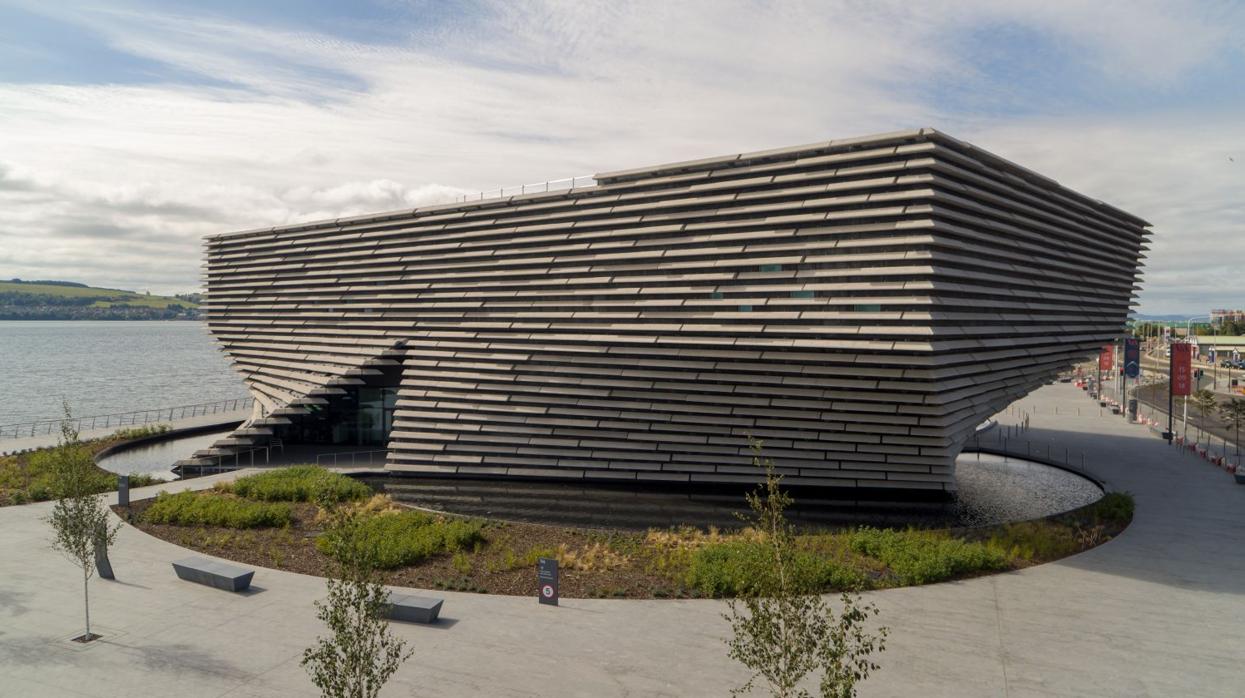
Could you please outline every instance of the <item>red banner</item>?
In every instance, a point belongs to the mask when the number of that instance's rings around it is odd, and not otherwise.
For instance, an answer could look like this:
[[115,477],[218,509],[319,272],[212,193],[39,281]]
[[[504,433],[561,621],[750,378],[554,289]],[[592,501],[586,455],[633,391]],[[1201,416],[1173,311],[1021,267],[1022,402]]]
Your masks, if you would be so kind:
[[1113,365],[1114,349],[1113,345],[1105,345],[1102,349],[1099,356],[1099,370],[1104,371],[1110,371]]
[[1181,396],[1191,395],[1192,390],[1192,364],[1191,360],[1193,346],[1185,343],[1171,344],[1170,374],[1171,378],[1171,394]]

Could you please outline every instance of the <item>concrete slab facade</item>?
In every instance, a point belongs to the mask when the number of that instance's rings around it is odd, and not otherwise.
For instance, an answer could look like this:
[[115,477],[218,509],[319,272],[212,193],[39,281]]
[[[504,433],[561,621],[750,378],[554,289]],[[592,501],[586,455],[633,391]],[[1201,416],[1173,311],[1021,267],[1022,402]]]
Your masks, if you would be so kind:
[[199,458],[262,443],[268,432],[384,370],[401,369],[401,382],[387,465],[393,471],[491,477],[541,477],[696,484],[753,481],[747,434],[763,439],[791,485],[942,492],[954,488],[954,459],[977,423],[1119,335],[1131,305],[1148,232],[1146,222],[930,128],[595,175],[596,186],[214,236],[206,240],[207,323],[260,404],[249,430]]

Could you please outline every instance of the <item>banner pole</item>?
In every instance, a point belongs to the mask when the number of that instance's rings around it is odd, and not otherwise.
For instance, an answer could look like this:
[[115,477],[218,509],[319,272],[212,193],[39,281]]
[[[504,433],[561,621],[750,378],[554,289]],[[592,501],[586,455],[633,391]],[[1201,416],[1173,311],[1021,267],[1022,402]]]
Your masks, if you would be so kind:
[[1169,362],[1169,399],[1168,420],[1167,439],[1169,446],[1172,442],[1172,434],[1174,427],[1174,392],[1175,384],[1176,348],[1174,344],[1170,345]]

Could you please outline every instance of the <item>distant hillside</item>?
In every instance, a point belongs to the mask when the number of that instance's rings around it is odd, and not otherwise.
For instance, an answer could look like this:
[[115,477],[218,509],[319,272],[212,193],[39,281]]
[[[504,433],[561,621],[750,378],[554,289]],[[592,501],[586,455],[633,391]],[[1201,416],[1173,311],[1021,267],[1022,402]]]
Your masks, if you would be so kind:
[[122,290],[90,287],[76,282],[13,279],[8,281],[0,281],[0,320],[165,320],[194,319],[198,317],[197,293],[181,297],[158,296]]

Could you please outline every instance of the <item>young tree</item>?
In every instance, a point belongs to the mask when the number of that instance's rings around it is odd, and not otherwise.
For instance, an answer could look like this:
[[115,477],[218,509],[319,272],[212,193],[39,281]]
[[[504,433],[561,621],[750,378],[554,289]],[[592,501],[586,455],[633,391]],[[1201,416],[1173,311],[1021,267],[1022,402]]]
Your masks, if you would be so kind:
[[1210,417],[1214,415],[1218,407],[1218,402],[1213,391],[1206,389],[1202,389],[1196,391],[1193,395],[1193,403],[1201,418],[1198,425],[1199,437],[1199,442],[1201,439],[1206,427],[1206,420]]
[[735,695],[749,694],[760,681],[778,698],[801,698],[813,695],[799,686],[811,673],[820,672],[819,693],[822,697],[849,698],[856,695],[856,684],[880,667],[869,659],[871,653],[884,651],[887,628],[880,628],[876,635],[865,632],[864,623],[879,612],[873,604],[861,604],[858,594],[841,594],[842,609],[838,614],[808,581],[798,575],[792,561],[797,550],[796,528],[787,521],[785,512],[793,500],[781,488],[781,479],[771,459],[762,457],[762,442],[750,438],[754,464],[764,469],[765,481],[746,497],[752,514],[745,518],[759,533],[773,564],[756,581],[753,592],[728,602],[728,612],[722,615],[731,625],[732,637],[726,641],[730,657],[744,665],[752,674],[746,683],[731,692]]
[[1238,467],[1240,466],[1240,429],[1243,422],[1245,422],[1245,399],[1232,398],[1220,406],[1220,413],[1223,419],[1229,423],[1234,428],[1235,453],[1235,457]]
[[330,629],[330,637],[318,637],[316,645],[305,650],[301,661],[324,698],[374,698],[389,679],[413,653],[402,640],[391,633],[382,613],[388,601],[387,590],[377,581],[374,552],[361,537],[358,515],[341,506],[334,514],[331,556],[339,562],[335,578],[327,580],[328,597],[316,602],[317,616]]
[[81,569],[84,595],[85,632],[80,641],[89,642],[100,637],[91,632],[89,602],[89,581],[95,570],[97,546],[105,550],[114,542],[121,523],[112,524],[93,477],[95,467],[91,454],[79,441],[79,432],[73,425],[71,412],[67,404],[63,404],[64,418],[61,423],[61,437],[53,452],[52,467],[52,486],[57,499],[47,520],[54,532],[52,547]]

